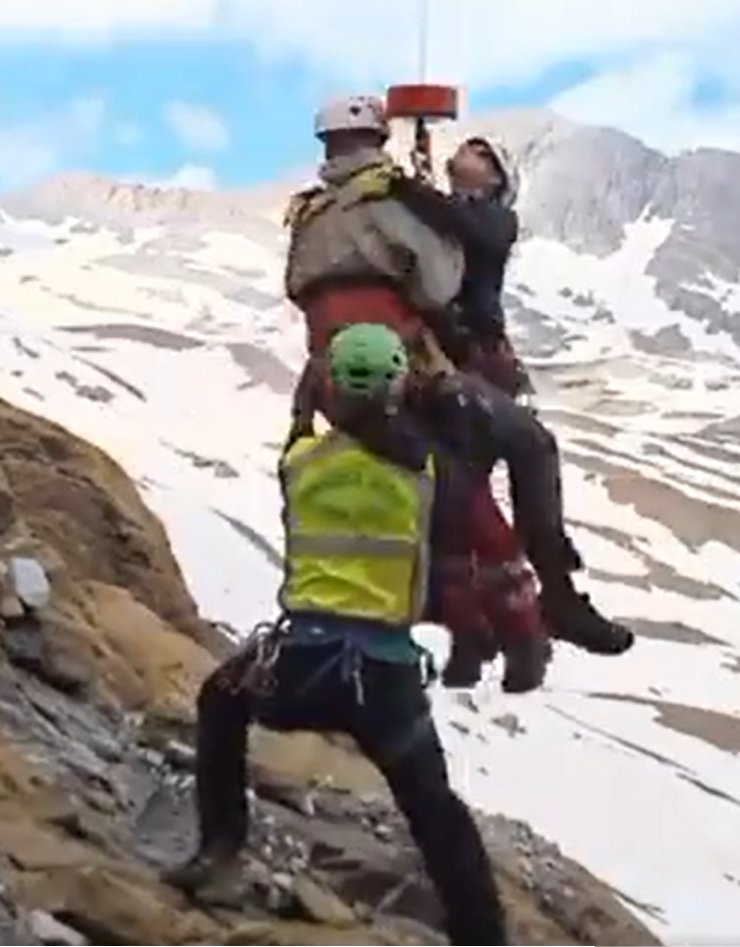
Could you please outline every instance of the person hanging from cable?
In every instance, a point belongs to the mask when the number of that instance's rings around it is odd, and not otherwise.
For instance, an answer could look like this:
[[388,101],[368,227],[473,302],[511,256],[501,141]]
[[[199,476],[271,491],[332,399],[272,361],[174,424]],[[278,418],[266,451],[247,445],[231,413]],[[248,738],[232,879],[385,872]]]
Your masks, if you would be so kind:
[[254,722],[272,729],[347,733],[384,776],[420,851],[443,908],[447,935],[451,944],[509,944],[505,915],[483,842],[468,807],[451,788],[443,750],[427,696],[426,654],[412,638],[412,626],[429,613],[430,583],[435,583],[433,539],[441,509],[460,509],[466,494],[455,495],[458,471],[423,438],[396,405],[410,371],[405,345],[397,333],[381,324],[357,324],[338,331],[329,344],[327,359],[337,426],[322,435],[290,438],[279,464],[285,527],[285,572],[279,598],[283,616],[273,631],[217,669],[204,683],[198,699],[196,787],[201,845],[192,860],[165,873],[165,881],[195,892],[237,865],[239,850],[248,839],[250,815],[246,784],[245,733]]
[[[542,685],[551,654],[549,638],[538,601],[536,579],[525,558],[518,538],[493,496],[488,472],[449,441],[432,412],[425,413],[420,395],[427,386],[418,383],[417,372],[409,371],[395,407],[391,432],[410,431],[440,452],[446,475],[440,482],[451,487],[440,491],[440,498],[435,507],[432,536],[432,581],[425,620],[446,627],[451,633],[451,650],[441,678],[448,688],[473,688],[481,679],[484,666],[502,655],[504,664],[502,687],[507,692],[525,693]],[[387,421],[379,428],[377,424],[353,424],[351,435],[370,450],[381,450],[389,428]],[[311,417],[326,402],[318,388],[296,390],[296,396],[304,401],[302,413]],[[348,419],[330,410],[328,417],[332,423],[347,431]],[[385,327],[379,326],[381,343]],[[366,331],[372,339],[372,325]]]
[[[333,102],[318,112],[316,128],[326,150],[325,178],[350,190],[327,186],[300,193],[286,219],[291,233],[285,280],[289,296],[305,314],[310,355],[294,400],[294,432],[310,431],[316,401],[302,396],[313,387],[312,375],[323,378],[321,357],[334,332],[348,323],[370,318],[399,330],[412,356],[418,378],[426,381],[422,400],[442,439],[487,475],[499,460],[508,466],[516,530],[542,584],[542,607],[554,635],[596,654],[619,655],[635,643],[631,630],[601,615],[587,596],[578,592],[572,577],[584,564],[565,528],[560,459],[556,438],[526,406],[518,404],[503,385],[490,385],[490,376],[470,342],[468,323],[486,339],[495,336],[501,323],[500,289],[503,278],[503,259],[513,226],[510,215],[496,216],[496,201],[505,196],[495,165],[476,146],[464,148],[450,167],[452,174],[461,161],[467,173],[458,172],[458,188],[476,176],[478,196],[460,201],[417,183],[410,184],[384,151],[390,129],[381,102],[352,98],[341,103]],[[490,541],[499,533],[498,519],[489,505]],[[498,254],[486,269],[484,247]],[[482,224],[493,215],[490,234]],[[509,238],[501,239],[508,218]]]
[[[450,193],[437,190],[425,175],[394,176],[391,193],[442,237],[456,240],[464,249],[465,271],[459,295],[451,307],[457,316],[450,336],[441,339],[444,349],[461,371],[426,386],[424,400],[427,412],[452,449],[468,459],[486,478],[502,458],[508,465],[516,529],[541,582],[543,615],[554,636],[598,655],[619,655],[632,648],[635,638],[631,629],[600,614],[587,595],[579,593],[571,576],[585,566],[564,525],[560,455],[555,437],[527,407],[514,402],[517,396],[532,386],[509,341],[501,297],[506,267],[518,234],[518,219],[514,207],[518,190],[515,169],[486,140],[473,136],[462,143],[447,163]],[[491,537],[498,535],[491,517]]]
[[[319,172],[320,184],[297,193],[290,202],[285,219],[289,240],[284,281],[287,296],[306,318],[309,359],[303,376],[321,371],[321,359],[334,332],[354,322],[372,320],[394,328],[411,348],[435,341],[428,329],[439,330],[441,322],[451,322],[450,304],[460,291],[464,262],[461,249],[455,241],[440,236],[389,194],[392,176],[401,173],[385,150],[391,132],[382,99],[359,95],[327,102],[315,115],[315,134],[324,147],[324,161]],[[437,351],[436,368],[450,370],[453,366]]]
[[475,367],[493,384],[515,397],[533,393],[532,383],[521,361],[515,354],[508,335],[502,297],[506,267],[519,234],[519,222],[515,207],[518,188],[516,170],[501,148],[496,149],[482,137],[474,136],[465,140],[446,163],[450,189],[449,194],[436,189],[426,170],[430,159],[416,147],[412,156],[417,173],[413,176],[396,175],[390,193],[440,235],[462,244],[465,254],[465,271],[460,291],[454,302],[456,314],[455,330],[450,337],[456,361]]

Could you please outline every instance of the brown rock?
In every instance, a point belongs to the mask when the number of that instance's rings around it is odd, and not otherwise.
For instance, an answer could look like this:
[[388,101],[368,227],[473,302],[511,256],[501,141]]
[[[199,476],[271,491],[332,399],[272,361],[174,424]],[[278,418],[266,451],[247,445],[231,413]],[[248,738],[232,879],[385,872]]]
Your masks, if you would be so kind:
[[228,934],[222,943],[226,945],[372,945],[438,943],[438,940],[424,940],[408,939],[397,932],[366,927],[357,927],[353,929],[340,929],[300,922],[277,922],[270,924],[251,924],[240,926]]
[[[166,820],[185,798],[176,781],[157,783],[156,771],[133,755],[115,728],[122,720],[121,708],[143,712],[141,741],[160,748],[192,739],[194,697],[220,646],[213,628],[200,620],[162,529],[122,470],[99,451],[55,426],[0,402],[0,425],[6,481],[0,476],[0,557],[9,548],[29,548],[52,574],[53,598],[22,661],[12,665],[0,655],[0,715],[7,714],[8,732],[0,725],[0,862],[10,898],[21,908],[43,911],[98,944],[431,944],[440,940],[422,927],[439,913],[434,895],[419,881],[413,894],[423,911],[399,900],[391,908],[404,919],[362,913],[364,924],[346,902],[376,905],[378,900],[344,890],[338,873],[300,879],[285,889],[310,921],[263,920],[267,900],[257,894],[277,882],[265,854],[264,883],[247,886],[233,911],[201,904],[198,910],[160,882],[143,862],[144,852],[169,856],[182,838],[183,821]],[[311,847],[323,843],[361,871],[380,879],[380,895],[406,875],[409,865],[389,843],[398,833],[392,826],[381,843],[354,805],[358,796],[382,797],[386,784],[348,742],[304,734],[277,736],[260,730],[253,742],[266,797],[257,804],[273,854],[287,837]],[[577,896],[547,904],[529,891],[521,867],[515,859],[503,866],[504,892],[519,943],[626,945],[657,943],[603,885],[586,873],[573,876]],[[342,805],[328,815],[329,793],[321,793],[314,818],[306,818],[298,801],[317,780],[341,790]],[[87,751],[78,745],[67,761],[63,745],[86,740],[88,699],[109,714],[96,716]],[[23,728],[25,712],[36,715],[26,743]],[[113,757],[94,747],[108,739],[116,750]],[[14,693],[29,698],[14,716]],[[129,822],[143,809],[145,828]],[[114,770],[109,783],[102,777],[106,764]]]
[[387,793],[386,783],[378,771],[350,745],[327,739],[315,734],[303,733],[289,735],[273,733],[257,728],[252,743],[256,758],[260,764],[274,773],[274,780],[283,779],[311,784],[320,773],[323,781],[338,789],[359,793]]
[[252,922],[240,925],[227,934],[224,940],[224,945],[270,945],[278,943],[275,939],[275,922]]
[[34,619],[26,618],[5,628],[0,641],[10,661],[16,666],[27,670],[57,689],[69,694],[78,694],[86,689],[93,681],[93,670],[92,663],[79,654],[74,639],[70,640],[60,631],[58,625],[52,620],[41,623]]
[[65,633],[72,638],[68,646],[87,651],[88,660],[95,668],[97,681],[129,707],[143,710],[153,705],[181,706],[183,712],[192,712],[196,691],[215,663],[210,655],[192,639],[179,633],[126,590],[93,582],[85,582],[80,585],[85,621],[66,625]]
[[293,894],[298,904],[308,920],[336,928],[345,928],[357,926],[358,921],[354,911],[350,908],[333,892],[308,876],[303,876],[296,879],[293,886]]
[[59,871],[49,872],[24,891],[24,902],[35,907],[41,907],[88,938],[91,943],[122,944],[152,944],[173,945],[207,941],[214,944],[218,926],[203,915],[179,902],[168,890],[160,888],[151,878],[115,875],[110,868],[96,868],[75,865]]
[[14,509],[32,535],[43,545],[62,554],[66,572],[73,581],[88,580],[129,589],[133,596],[158,616],[194,638],[212,640],[211,627],[201,621],[161,524],[143,503],[133,482],[117,463],[93,445],[75,437],[60,426],[0,401],[0,440],[3,444],[3,469],[14,498]]
[[44,869],[70,869],[76,866],[89,866],[93,855],[88,848],[57,833],[51,829],[35,824],[29,820],[17,819],[11,822],[6,821],[0,822],[0,853],[6,856],[16,866],[25,871],[38,871]]
[[0,537],[7,533],[14,524],[16,516],[16,509],[15,498],[13,494],[11,486],[5,471],[0,469]]
[[0,597],[0,617],[5,620],[21,619],[25,613],[24,607],[19,598],[13,593],[5,590]]
[[0,807],[5,803],[21,800],[28,801],[36,796],[44,783],[44,779],[34,764],[25,757],[20,749],[5,741],[0,732]]

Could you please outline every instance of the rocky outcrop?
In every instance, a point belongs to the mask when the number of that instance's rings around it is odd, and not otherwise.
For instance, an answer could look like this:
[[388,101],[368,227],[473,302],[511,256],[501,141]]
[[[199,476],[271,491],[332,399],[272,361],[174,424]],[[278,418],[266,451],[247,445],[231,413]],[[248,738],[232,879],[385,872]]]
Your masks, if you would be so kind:
[[[0,633],[0,944],[436,944],[437,908],[403,828],[374,772],[347,747],[307,735],[283,738],[263,733],[256,736],[254,843],[240,874],[193,904],[158,881],[159,868],[183,856],[192,844],[191,776],[194,696],[199,683],[214,663],[214,631],[200,619],[161,528],[121,469],[99,451],[52,424],[0,403],[4,479],[0,484],[0,551],[3,561],[18,554],[41,564],[52,584],[48,606],[4,610]],[[656,944],[607,888],[525,827],[501,818],[480,818],[498,864],[520,944]]]

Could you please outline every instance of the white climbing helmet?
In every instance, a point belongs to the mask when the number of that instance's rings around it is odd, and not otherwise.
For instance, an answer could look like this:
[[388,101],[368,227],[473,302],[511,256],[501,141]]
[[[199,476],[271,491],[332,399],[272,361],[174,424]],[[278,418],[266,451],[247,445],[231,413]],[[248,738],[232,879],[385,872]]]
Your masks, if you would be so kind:
[[317,112],[315,118],[315,136],[321,140],[329,133],[344,131],[367,131],[376,132],[384,137],[389,136],[389,125],[383,100],[374,96],[357,95],[344,98],[332,100],[324,104]]
[[494,141],[478,136],[472,136],[463,143],[471,147],[497,167],[503,179],[498,199],[504,206],[513,207],[517,201],[521,186],[520,172],[516,161],[503,143]]
[[504,173],[505,181],[505,186],[500,198],[501,203],[507,207],[512,207],[516,204],[520,194],[522,184],[521,173],[519,165],[509,150],[502,144],[497,144],[494,149]]

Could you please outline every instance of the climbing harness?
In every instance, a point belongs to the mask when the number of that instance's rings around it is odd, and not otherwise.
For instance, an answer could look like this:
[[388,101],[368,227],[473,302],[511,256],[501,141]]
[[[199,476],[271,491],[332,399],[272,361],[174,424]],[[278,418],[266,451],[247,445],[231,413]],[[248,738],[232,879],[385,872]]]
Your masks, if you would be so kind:
[[[366,656],[358,645],[350,640],[346,640],[344,646],[341,658],[342,664],[342,677],[345,682],[353,685],[357,704],[362,707],[365,702],[365,690],[363,676],[364,664]],[[439,673],[434,656],[427,648],[417,644],[415,646],[418,652],[420,672],[422,677],[422,686],[426,690],[439,679]]]
[[264,697],[274,693],[276,680],[274,671],[281,652],[288,625],[287,615],[282,614],[274,621],[264,621],[259,623],[252,629],[241,655],[242,661],[240,665],[241,671],[236,680],[227,682],[227,687],[234,693],[246,689],[256,696]]
[[343,682],[353,684],[356,702],[360,707],[365,705],[365,690],[363,674],[363,662],[364,656],[357,644],[345,638],[341,659],[341,673]]

